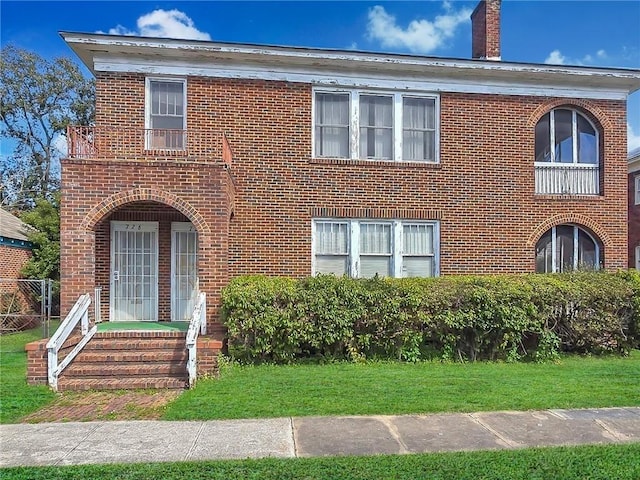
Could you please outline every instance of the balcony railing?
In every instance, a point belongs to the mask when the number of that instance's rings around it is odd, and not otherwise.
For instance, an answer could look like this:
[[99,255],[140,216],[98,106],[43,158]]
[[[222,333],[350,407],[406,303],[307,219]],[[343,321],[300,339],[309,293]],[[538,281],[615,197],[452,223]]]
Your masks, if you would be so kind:
[[70,126],[67,131],[68,157],[74,159],[158,160],[167,159],[212,163],[226,163],[230,165],[232,154],[229,144],[224,134],[205,130],[138,129],[134,128],[116,127]]
[[572,164],[542,163],[535,163],[535,194],[564,195],[598,195],[600,189],[599,166],[588,164]]

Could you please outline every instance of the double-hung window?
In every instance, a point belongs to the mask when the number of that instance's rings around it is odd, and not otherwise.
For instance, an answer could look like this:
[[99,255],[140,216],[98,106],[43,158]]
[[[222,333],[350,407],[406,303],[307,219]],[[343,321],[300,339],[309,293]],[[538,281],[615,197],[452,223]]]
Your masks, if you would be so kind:
[[181,150],[185,148],[186,113],[186,81],[182,79],[165,79],[147,78],[147,89],[146,148],[157,150]]
[[438,223],[425,221],[370,220],[319,219],[313,221],[313,273],[344,275],[369,278],[374,276],[405,277],[429,277],[438,275]]
[[318,90],[314,92],[314,157],[323,157],[399,161],[438,162],[438,119],[437,96],[424,94],[409,94],[393,92],[372,92],[337,90],[333,91]]
[[640,174],[639,174],[635,176],[635,205],[640,205]]

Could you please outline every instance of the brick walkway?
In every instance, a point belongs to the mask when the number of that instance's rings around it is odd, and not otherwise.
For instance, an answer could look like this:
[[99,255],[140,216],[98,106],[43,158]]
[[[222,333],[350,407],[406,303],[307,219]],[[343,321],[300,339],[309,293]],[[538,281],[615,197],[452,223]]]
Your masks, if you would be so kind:
[[64,392],[51,404],[21,419],[23,423],[112,420],[148,420],[159,419],[162,415],[165,406],[180,395],[180,390],[156,390],[152,391],[119,391],[89,392]]

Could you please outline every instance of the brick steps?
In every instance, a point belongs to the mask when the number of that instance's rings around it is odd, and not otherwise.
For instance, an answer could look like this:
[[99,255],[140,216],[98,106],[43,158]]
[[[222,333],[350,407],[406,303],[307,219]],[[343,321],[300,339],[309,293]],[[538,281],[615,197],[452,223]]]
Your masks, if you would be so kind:
[[60,391],[79,390],[150,389],[182,389],[188,386],[188,375],[186,367],[188,356],[185,341],[187,335],[183,332],[168,332],[132,331],[130,332],[98,332],[68,367],[63,372],[58,382],[58,387]]

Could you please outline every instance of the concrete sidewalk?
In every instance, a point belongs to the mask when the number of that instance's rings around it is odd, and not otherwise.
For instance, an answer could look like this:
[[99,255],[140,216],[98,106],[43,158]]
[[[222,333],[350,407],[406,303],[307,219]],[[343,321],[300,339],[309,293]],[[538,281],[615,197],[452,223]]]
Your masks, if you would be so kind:
[[0,425],[0,466],[61,465],[96,463],[127,463],[277,457],[302,457],[336,455],[397,454],[465,450],[505,449],[544,446],[631,442],[640,442],[640,407],[624,408],[514,412],[483,412],[479,413],[387,416],[308,417],[242,420],[169,422],[159,421],[129,421]]

